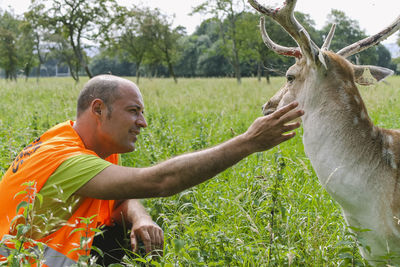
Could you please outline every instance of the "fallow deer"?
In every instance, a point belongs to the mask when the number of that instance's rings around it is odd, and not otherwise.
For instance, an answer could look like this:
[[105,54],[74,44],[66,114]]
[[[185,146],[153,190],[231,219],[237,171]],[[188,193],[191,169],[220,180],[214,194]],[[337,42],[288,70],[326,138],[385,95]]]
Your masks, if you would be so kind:
[[334,32],[334,25],[321,48],[312,41],[304,28],[294,17],[295,0],[287,0],[281,8],[271,8],[263,6],[255,0],[249,0],[250,5],[258,11],[270,17],[282,26],[297,43],[299,47],[284,47],[273,42],[265,31],[264,18],[260,18],[260,26],[264,43],[278,54],[295,57],[297,62],[286,71],[287,82],[263,107],[263,113],[268,114],[295,99],[306,114],[302,117],[303,125],[303,142],[305,151],[322,185],[327,191],[341,206],[346,223],[353,228],[370,230],[357,232],[357,238],[364,239],[366,246],[360,247],[360,254],[372,264],[379,264],[383,257],[389,254],[396,255],[391,263],[400,263],[400,131],[383,129],[373,125],[363,101],[355,83],[368,84],[374,80],[379,81],[392,74],[391,70],[374,66],[357,66],[349,62],[346,58],[376,44],[400,29],[400,16],[388,27],[376,34],[346,47],[336,53],[328,51]]

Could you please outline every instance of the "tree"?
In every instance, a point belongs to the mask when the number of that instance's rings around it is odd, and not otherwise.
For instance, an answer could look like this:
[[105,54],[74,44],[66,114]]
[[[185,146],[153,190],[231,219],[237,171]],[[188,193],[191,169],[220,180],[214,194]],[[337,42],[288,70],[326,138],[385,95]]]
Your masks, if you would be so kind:
[[177,61],[179,57],[180,44],[179,40],[184,34],[182,26],[174,28],[172,26],[173,22],[165,15],[161,13],[159,9],[154,9],[147,7],[142,7],[133,5],[129,9],[120,7],[119,11],[113,20],[112,30],[103,33],[102,46],[107,47],[116,54],[118,54],[135,63],[136,67],[136,75],[138,84],[142,71],[147,68],[142,68],[142,65],[146,64],[150,73],[156,76],[157,71],[162,63],[166,64],[170,77],[171,75],[176,83],[177,81],[173,66]]
[[136,71],[136,65],[128,61],[129,57],[127,54],[115,55],[114,53],[110,53],[110,51],[106,49],[101,49],[99,53],[92,58],[90,65],[90,67],[94,75],[104,74],[109,73],[114,75],[123,76],[134,76]]
[[216,42],[212,43],[210,47],[203,53],[199,56],[198,62],[197,73],[198,75],[207,77],[212,76],[216,77],[217,76],[232,76],[231,74],[233,73],[232,66],[224,55],[224,51],[221,51],[223,47],[221,38],[216,41]]
[[[344,12],[337,10],[332,10],[328,16],[328,20],[326,25],[323,29],[324,32],[328,32],[331,24],[335,23],[336,25],[335,36],[332,41],[331,46],[331,50],[337,51],[368,36],[361,30],[358,21],[350,19],[346,16]],[[371,65],[377,65],[379,60],[377,46],[374,46],[360,53],[349,58],[352,61],[358,64]]]
[[[270,75],[283,75],[288,67],[294,63],[294,59],[290,57],[284,57],[279,55],[267,48],[262,39],[259,26],[260,16],[258,13],[245,12],[238,21],[237,29],[241,53],[241,60],[242,64],[247,64],[254,69],[259,81],[261,81],[261,77],[263,72],[269,84]],[[296,42],[285,32],[281,26],[276,23],[270,18],[266,16],[265,21],[265,27],[269,35],[274,42],[284,46],[297,46]],[[316,42],[321,42],[322,39],[314,27],[315,23],[310,19],[309,15],[298,12],[296,12],[295,15],[300,24],[303,25],[310,34],[311,38]]]
[[386,47],[381,44],[380,44],[376,46],[376,53],[378,57],[378,59],[376,65],[388,68],[391,68],[391,56],[390,52]]
[[17,41],[18,59],[23,70],[23,72],[27,80],[30,74],[32,69],[36,64],[34,52],[35,48],[35,42],[33,29],[31,24],[26,20],[22,20],[19,25],[20,36]]
[[36,73],[37,81],[39,80],[41,68],[45,63],[50,52],[51,47],[50,40],[50,36],[45,27],[47,23],[43,20],[44,14],[43,16],[44,5],[42,4],[32,5],[29,11],[24,13],[25,21],[29,22],[33,37],[34,41],[33,42],[37,59],[37,64],[38,64]]
[[129,9],[121,7],[115,19],[110,31],[103,33],[102,44],[103,47],[108,47],[111,53],[118,55],[125,60],[132,61],[136,66],[136,82],[139,83],[141,74],[140,70],[141,66],[145,59],[145,54],[152,47],[151,37],[144,35],[148,32],[144,28],[151,26],[153,15],[152,10],[146,7],[142,8],[134,5]]
[[221,77],[228,76],[232,76],[233,71],[232,66],[227,58],[226,54],[223,50],[223,44],[220,35],[220,23],[216,18],[211,18],[202,22],[193,35],[196,36],[195,43],[195,49],[193,52],[197,54],[196,63],[196,70],[195,75],[207,77],[212,76],[217,76]]
[[397,45],[400,46],[400,32],[399,32],[397,41]]
[[[33,5],[31,5],[30,10],[37,10],[35,7],[42,4],[44,9],[42,14],[38,14],[42,17],[43,24],[51,33],[57,36],[57,39],[63,38],[63,42],[62,46],[66,48],[64,43],[68,43],[72,52],[73,59],[69,60],[71,64],[74,64],[72,69],[78,70],[82,67],[90,78],[93,76],[88,66],[89,60],[84,48],[89,47],[88,41],[94,41],[100,33],[107,30],[111,23],[110,18],[110,10],[114,10],[116,4],[115,0],[33,0]],[[72,77],[79,82],[79,75],[76,71]],[[45,6],[51,6],[48,8]]]
[[175,69],[179,75],[186,77],[195,77],[196,75],[198,56],[199,58],[199,49],[198,44],[199,36],[195,35],[190,36],[186,36],[180,40],[180,47],[182,47],[182,50],[180,59],[177,63]]
[[175,74],[173,65],[176,63],[180,56],[179,51],[180,51],[179,42],[180,38],[184,36],[184,28],[180,26],[174,28],[172,27],[173,21],[168,18],[167,16],[162,14],[158,9],[154,9],[151,15],[151,17],[147,17],[147,21],[142,29],[144,34],[148,39],[152,45],[148,49],[148,57],[150,64],[157,62],[160,55],[162,60],[167,66],[169,74],[173,77],[176,84],[177,82],[177,78]]
[[6,79],[15,80],[17,79],[18,62],[18,58],[17,43],[19,32],[18,25],[19,27],[19,20],[11,13],[5,10],[0,16],[0,67],[4,69]]
[[240,37],[237,33],[237,24],[239,19],[242,14],[247,8],[247,4],[242,0],[211,0],[203,3],[193,9],[193,13],[197,13],[210,14],[219,22],[221,38],[223,46],[222,50],[227,56],[234,70],[237,81],[239,84],[241,81],[240,56],[240,49],[241,45],[239,43]]
[[76,57],[72,48],[66,39],[62,35],[57,33],[52,33],[54,34],[49,35],[48,39],[51,44],[49,57],[56,59],[56,64],[58,67],[59,63],[67,63],[68,67],[71,77],[77,82],[79,81],[79,72],[81,68],[81,63],[77,57]]

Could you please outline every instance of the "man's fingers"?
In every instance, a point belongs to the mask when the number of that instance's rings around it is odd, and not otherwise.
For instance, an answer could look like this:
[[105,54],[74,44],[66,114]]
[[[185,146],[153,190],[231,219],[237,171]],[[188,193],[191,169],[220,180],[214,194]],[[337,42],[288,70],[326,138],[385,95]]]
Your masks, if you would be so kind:
[[163,249],[164,239],[163,231],[160,228],[157,232],[157,235],[158,245],[160,249]]
[[296,101],[282,107],[271,114],[271,116],[277,119],[279,119],[280,118],[291,110],[295,109],[298,105],[298,102]]
[[292,123],[284,125],[282,129],[283,129],[283,132],[287,132],[298,128],[300,127],[300,122],[294,122],[296,123]]
[[295,132],[289,132],[291,133],[284,134],[281,136],[280,143],[284,142],[294,137],[296,134]]
[[163,232],[160,228],[156,228],[153,233],[154,233],[154,239],[155,243],[154,245],[157,254],[162,256],[163,254],[163,245],[164,239]]
[[133,234],[132,232],[131,237],[131,244],[132,250],[133,252],[137,252],[138,248],[137,241],[137,239],[134,232]]
[[141,239],[143,242],[145,247],[146,253],[150,253],[152,250],[152,244],[150,236],[148,232],[149,231],[141,231]]
[[302,110],[293,110],[285,114],[280,118],[282,123],[286,123],[294,120],[304,115],[304,111]]

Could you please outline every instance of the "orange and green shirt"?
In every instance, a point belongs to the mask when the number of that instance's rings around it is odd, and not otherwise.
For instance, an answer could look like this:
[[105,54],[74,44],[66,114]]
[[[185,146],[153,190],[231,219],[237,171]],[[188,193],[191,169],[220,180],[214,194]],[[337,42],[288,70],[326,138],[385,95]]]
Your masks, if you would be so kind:
[[[37,223],[33,225],[32,236],[35,240],[46,244],[44,253],[46,266],[69,266],[78,260],[79,256],[85,254],[88,250],[79,248],[81,237],[87,234],[78,229],[85,229],[86,225],[81,222],[82,217],[93,217],[88,227],[95,228],[101,225],[111,223],[111,215],[114,204],[114,200],[104,200],[74,196],[74,192],[98,173],[111,164],[118,164],[118,155],[114,154],[104,160],[98,157],[96,153],[86,148],[80,137],[74,130],[72,121],[68,121],[51,128],[21,151],[11,165],[0,182],[0,236],[1,240],[5,235],[15,234],[15,223],[13,219],[23,211],[16,209],[22,201],[32,202],[34,198],[30,198],[26,193],[39,192],[43,195],[43,206],[34,208],[37,215],[53,215],[54,218],[35,219]],[[0,247],[0,255],[7,257],[13,245],[5,241]],[[34,187],[22,186],[26,182],[34,182]],[[88,237],[93,237],[95,232],[91,231]],[[26,194],[17,194],[25,190]],[[91,241],[87,246],[90,250]],[[31,244],[27,244],[28,249]],[[38,214],[42,212],[47,214]]]

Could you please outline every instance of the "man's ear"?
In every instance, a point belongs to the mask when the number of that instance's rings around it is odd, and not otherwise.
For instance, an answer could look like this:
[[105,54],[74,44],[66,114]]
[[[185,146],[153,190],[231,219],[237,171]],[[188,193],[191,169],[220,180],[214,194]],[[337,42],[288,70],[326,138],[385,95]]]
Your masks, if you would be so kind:
[[100,117],[103,111],[104,112],[105,107],[104,102],[100,99],[94,99],[91,104],[91,112],[96,116]]
[[361,85],[370,85],[380,81],[394,73],[392,70],[385,68],[377,66],[363,65],[353,65],[353,67],[355,75],[355,82],[356,82]]

